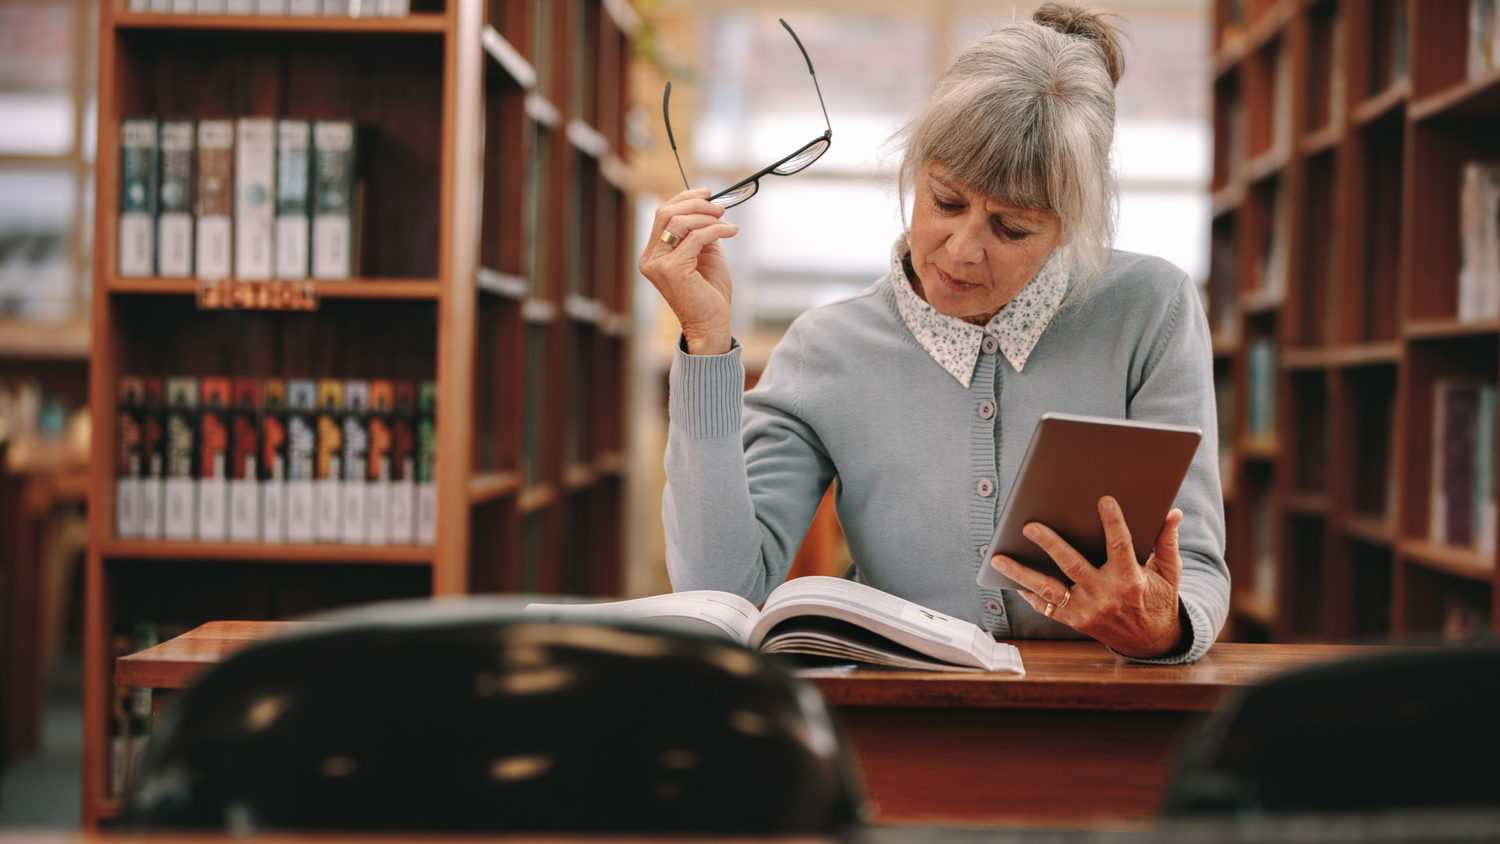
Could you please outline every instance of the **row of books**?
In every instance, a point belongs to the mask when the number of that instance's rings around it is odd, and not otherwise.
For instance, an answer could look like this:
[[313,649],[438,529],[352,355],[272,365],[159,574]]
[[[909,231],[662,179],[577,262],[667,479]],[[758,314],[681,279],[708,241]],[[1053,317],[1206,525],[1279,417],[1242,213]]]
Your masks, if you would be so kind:
[[1500,318],[1500,162],[1473,161],[1465,163],[1460,194],[1460,227],[1461,261],[1459,277],[1458,318],[1462,321],[1482,321]]
[[436,382],[427,381],[159,377],[126,376],[119,383],[116,462],[116,531],[121,538],[279,543],[434,544],[436,529]]
[[[115,686],[111,703],[110,720],[109,770],[106,784],[110,797],[121,797],[126,792],[135,772],[141,765],[152,734],[154,711],[152,688]],[[111,640],[112,656],[117,658],[155,646],[160,640],[158,626],[150,622],[137,622],[131,633],[117,633]]]
[[1495,494],[1497,389],[1495,384],[1468,378],[1444,378],[1434,384],[1434,418],[1429,529],[1432,541],[1451,546],[1474,548],[1486,555],[1494,554],[1496,546],[1497,515]]
[[1252,443],[1268,447],[1275,444],[1276,439],[1278,368],[1278,352],[1274,337],[1258,337],[1250,342],[1247,350],[1246,437]]
[[391,17],[404,17],[410,14],[410,0],[129,0],[128,9],[132,13],[214,14],[286,16]]
[[353,217],[356,133],[352,121],[254,118],[202,120],[137,117],[122,121],[118,273],[123,277],[197,278],[210,281],[233,277],[245,280],[349,279],[356,253]]

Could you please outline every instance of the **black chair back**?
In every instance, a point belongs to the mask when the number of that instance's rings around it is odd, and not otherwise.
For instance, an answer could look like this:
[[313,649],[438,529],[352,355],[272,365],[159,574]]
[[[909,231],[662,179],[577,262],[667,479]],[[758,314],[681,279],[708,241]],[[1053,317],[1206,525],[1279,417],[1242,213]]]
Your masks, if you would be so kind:
[[514,617],[502,620],[356,625],[281,637],[242,651],[206,676],[162,719],[130,798],[130,816],[137,825],[218,828],[238,833],[267,829],[529,830],[622,832],[829,833],[860,817],[860,792],[838,728],[816,690],[756,653],[726,642],[657,628],[538,622]]
[[1168,816],[1217,812],[1349,812],[1447,806],[1500,806],[1500,661],[1500,648],[1457,649],[1415,648],[1314,667],[1276,679],[1250,691],[1201,722],[1184,743],[1163,809]]

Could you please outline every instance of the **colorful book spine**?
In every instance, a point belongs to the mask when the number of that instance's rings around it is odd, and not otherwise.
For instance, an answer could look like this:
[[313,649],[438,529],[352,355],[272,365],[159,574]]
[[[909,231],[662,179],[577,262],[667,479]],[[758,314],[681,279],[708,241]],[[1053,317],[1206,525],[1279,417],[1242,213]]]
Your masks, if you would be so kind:
[[292,543],[309,543],[317,540],[316,467],[318,454],[317,413],[317,385],[313,380],[292,380],[287,383],[287,462],[286,541]]
[[390,418],[391,431],[390,464],[391,482],[389,496],[389,539],[392,544],[409,545],[415,541],[416,486],[416,429],[415,422],[416,400],[416,383],[411,381],[397,381],[393,383],[394,411]]
[[128,118],[121,123],[121,150],[118,272],[121,277],[149,277],[155,273],[155,229],[157,205],[158,143],[158,124],[154,118]]
[[368,543],[374,545],[389,544],[391,532],[389,510],[392,474],[392,442],[391,419],[395,403],[393,382],[386,380],[372,380],[370,384],[370,414],[368,420],[368,447],[366,465],[366,516],[368,527]]
[[168,378],[166,385],[167,397],[165,458],[163,537],[170,540],[190,540],[196,538],[197,492],[194,476],[197,436],[198,380],[191,377]]
[[144,402],[141,415],[142,431],[142,452],[144,464],[144,476],[141,482],[140,512],[141,538],[158,540],[164,536],[164,483],[166,475],[166,420],[165,416],[166,406],[164,380],[159,377],[147,377],[143,379],[144,391]]
[[418,414],[416,423],[417,445],[416,477],[417,485],[417,509],[416,540],[419,545],[435,545],[437,526],[437,498],[435,480],[437,453],[436,413],[437,393],[436,381],[423,381],[418,388]]
[[318,382],[316,429],[317,433],[317,455],[315,471],[317,487],[316,530],[317,540],[323,542],[340,542],[343,522],[343,473],[342,468],[343,446],[343,382],[336,379],[323,379]]
[[233,177],[235,126],[232,120],[203,120],[198,125],[198,148],[197,187],[195,200],[197,233],[195,252],[196,274],[200,280],[210,281],[228,278],[231,274],[233,253]]
[[342,280],[350,278],[352,271],[353,243],[352,205],[355,149],[354,124],[347,121],[318,121],[313,124],[312,276],[321,280]]
[[125,376],[119,383],[116,423],[116,535],[122,538],[137,538],[142,535],[141,504],[143,465],[142,447],[143,443],[142,416],[144,408],[144,380],[135,376]]
[[1500,163],[1470,161],[1464,165],[1460,194],[1459,234],[1461,250],[1457,312],[1459,320],[1467,322],[1492,320],[1500,316]]
[[260,417],[263,411],[262,383],[258,378],[238,378],[233,381],[233,399],[230,417],[231,455],[229,466],[229,539],[238,542],[255,542],[261,539],[262,502],[259,464],[261,431]]
[[274,266],[273,245],[275,210],[274,198],[277,133],[275,120],[267,118],[242,118],[237,121],[235,213],[235,276],[244,280],[267,280],[272,278]]
[[193,276],[193,214],[195,138],[197,125],[191,120],[168,120],[162,122],[160,129],[160,169],[159,212],[157,228],[158,244],[158,274],[163,277],[184,278]]
[[276,227],[275,234],[276,278],[294,280],[307,279],[309,272],[309,239],[310,235],[309,190],[311,151],[311,123],[299,120],[280,120],[277,127],[276,192]]
[[1247,355],[1248,380],[1247,389],[1247,434],[1252,441],[1264,444],[1273,444],[1276,436],[1277,351],[1274,338],[1262,337],[1251,341]]
[[197,538],[202,541],[224,541],[228,539],[228,494],[230,447],[230,409],[232,401],[231,379],[220,377],[205,377],[200,380],[200,395],[198,457],[198,513]]
[[261,538],[264,543],[277,544],[285,542],[287,533],[286,512],[288,445],[287,420],[288,401],[286,380],[280,379],[267,379],[263,385],[264,409],[261,419],[260,458],[258,462],[261,492]]
[[368,380],[348,380],[344,386],[344,413],[342,419],[343,514],[342,541],[347,544],[368,544],[367,489],[366,475],[369,444],[368,413],[370,402]]

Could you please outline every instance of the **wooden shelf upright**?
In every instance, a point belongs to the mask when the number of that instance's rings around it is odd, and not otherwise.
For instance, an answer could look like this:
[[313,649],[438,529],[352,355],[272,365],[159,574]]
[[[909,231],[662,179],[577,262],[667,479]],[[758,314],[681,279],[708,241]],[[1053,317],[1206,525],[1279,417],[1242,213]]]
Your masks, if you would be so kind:
[[1471,635],[1500,625],[1495,552],[1432,541],[1434,385],[1444,378],[1468,378],[1494,385],[1500,358],[1500,328],[1495,319],[1460,320],[1460,191],[1465,161],[1500,158],[1500,73],[1489,71],[1469,79],[1470,8],[1464,0],[1217,0],[1215,22],[1213,234],[1209,297],[1227,439],[1229,559],[1234,580],[1231,636],[1250,641],[1335,641]]
[[[99,125],[90,396],[94,419],[85,597],[85,825],[91,829],[121,814],[108,777],[115,640],[145,621],[171,631],[215,620],[271,620],[368,600],[488,592],[540,591],[614,595],[619,582],[626,367],[629,341],[631,190],[624,156],[629,44],[640,23],[625,0],[412,0],[410,15],[398,19],[131,13],[129,0],[101,0],[99,23]],[[435,545],[383,546],[162,541],[119,538],[114,525],[116,394],[123,375],[433,380],[437,383],[437,525]],[[318,307],[312,311],[199,309],[194,279],[124,278],[117,272],[122,119],[137,116],[176,118],[274,117],[351,120],[359,128],[357,279],[313,283]]]

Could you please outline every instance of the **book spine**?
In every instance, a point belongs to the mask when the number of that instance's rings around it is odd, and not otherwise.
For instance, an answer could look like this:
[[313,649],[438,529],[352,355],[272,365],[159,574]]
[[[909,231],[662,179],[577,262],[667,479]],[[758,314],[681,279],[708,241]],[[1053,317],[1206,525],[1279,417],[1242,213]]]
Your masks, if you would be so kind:
[[175,12],[173,0],[148,0],[149,11],[153,13],[171,13]]
[[192,120],[162,121],[160,135],[161,144],[158,231],[158,274],[163,277],[184,278],[193,276],[193,167],[196,127]]
[[259,464],[261,430],[259,408],[242,406],[237,400],[232,416],[230,475],[230,513],[229,536],[233,542],[255,542],[261,540],[262,512],[262,500]]
[[312,276],[321,280],[341,280],[350,278],[352,269],[352,203],[355,149],[353,123],[346,121],[317,121],[313,126]]
[[155,273],[155,231],[158,161],[158,124],[154,118],[131,118],[123,121],[121,127],[121,150],[118,271],[121,277],[149,277]]
[[226,0],[196,0],[196,14],[225,14],[227,7]]
[[200,280],[210,281],[228,278],[232,270],[233,243],[232,237],[234,141],[235,137],[234,122],[225,120],[204,120],[198,124],[198,155],[196,203],[197,231],[195,251],[196,274]]
[[318,542],[338,542],[342,540],[341,532],[343,524],[343,428],[339,410],[320,401],[316,424],[317,428],[317,457],[316,464],[317,490],[316,531]]
[[[166,428],[164,493],[165,499],[163,537],[172,540],[189,540],[196,537],[197,491],[194,479],[194,462],[197,433],[196,404],[196,383],[194,379],[172,379],[176,383],[168,385],[168,394],[172,396],[166,418]],[[183,389],[186,385],[191,387],[191,398]]]
[[139,538],[143,531],[141,512],[142,479],[143,473],[142,456],[143,438],[140,378],[125,377],[121,382],[116,421],[116,534],[122,538]]
[[352,0],[322,0],[321,5],[321,11],[324,16],[338,16],[347,17],[350,13],[350,8]]
[[1436,426],[1434,495],[1440,496],[1435,507],[1437,540],[1446,544],[1463,547],[1472,546],[1476,541],[1475,521],[1476,503],[1474,499],[1480,385],[1466,380],[1439,380],[1435,388],[1438,392],[1435,402]]
[[380,15],[379,0],[347,0],[349,7],[349,15],[355,17],[374,17]]
[[237,125],[235,212],[235,274],[237,278],[247,280],[269,280],[273,273],[273,235],[275,211],[274,197],[277,133],[275,120],[267,118],[241,118]]
[[281,411],[268,409],[262,417],[261,436],[261,451],[259,463],[261,483],[262,512],[261,529],[262,541],[271,544],[280,544],[286,541],[287,529],[286,519],[287,443],[288,439],[285,414]]
[[276,278],[292,280],[307,279],[309,272],[309,234],[310,230],[309,197],[311,126],[307,121],[281,120],[277,127],[276,196],[276,230],[275,234]]
[[[141,525],[140,537],[146,539],[159,539],[163,537],[164,491],[164,482],[166,471],[165,438],[165,418],[159,402],[148,399],[141,413],[143,476],[141,483],[140,510],[139,514]],[[156,395],[160,395],[160,379],[149,379],[156,384]]]
[[386,17],[407,17],[410,13],[410,0],[380,0],[380,15]]
[[1497,513],[1495,493],[1497,391],[1495,384],[1484,384],[1479,391],[1479,401],[1476,434],[1475,488],[1474,493],[1477,548],[1481,553],[1487,556],[1495,554],[1497,541]]
[[387,409],[377,409],[370,417],[368,422],[369,438],[367,461],[367,475],[366,515],[368,526],[368,543],[374,545],[386,545],[390,540],[391,532],[389,510],[391,491],[391,467],[392,439],[390,414]]
[[284,16],[288,14],[288,4],[287,0],[257,0],[256,5],[256,10],[257,14],[265,16]]
[[317,437],[314,417],[311,410],[301,411],[293,409],[287,416],[286,541],[294,543],[310,543],[317,539],[316,520],[315,467],[317,455]]
[[368,544],[367,487],[366,477],[369,443],[369,434],[366,410],[368,406],[368,381],[350,381],[345,386],[346,411],[342,420],[343,513],[342,540],[345,544]]
[[288,0],[288,4],[287,13],[292,16],[317,16],[322,14],[321,5],[320,0]]
[[[416,540],[419,545],[435,545],[437,526],[437,500],[435,482],[437,455],[436,409],[430,397],[423,405],[416,420],[416,443],[417,447],[416,476],[417,509],[416,518]],[[425,381],[421,388],[424,394],[435,397],[435,383]]]
[[256,13],[256,0],[226,0],[226,13],[232,15],[252,15]]
[[389,539],[392,544],[408,545],[414,543],[416,500],[415,484],[416,466],[415,429],[412,418],[408,412],[399,412],[391,417],[391,446],[390,461],[391,481],[388,502]]
[[202,405],[199,416],[198,514],[197,537],[200,541],[225,541],[228,537],[228,504],[230,427],[227,385],[222,391],[217,390],[219,379],[204,378],[202,392]]
[[128,0],[127,10],[132,13],[145,13],[151,11],[151,5],[150,0]]
[[[177,14],[195,14],[197,10],[196,0],[166,0],[170,7],[168,11]],[[161,0],[153,0],[153,5],[160,5]]]

